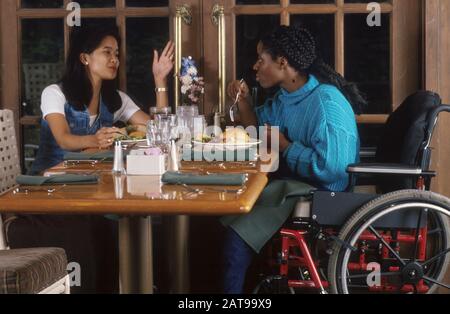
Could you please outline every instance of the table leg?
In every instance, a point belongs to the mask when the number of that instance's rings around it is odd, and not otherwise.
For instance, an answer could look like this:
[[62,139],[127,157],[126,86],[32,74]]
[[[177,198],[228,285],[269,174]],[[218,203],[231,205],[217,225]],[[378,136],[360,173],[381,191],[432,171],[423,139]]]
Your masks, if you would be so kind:
[[132,293],[140,293],[144,294],[153,293],[153,267],[152,244],[152,229],[150,217],[122,217],[119,222],[119,253],[120,273],[121,293],[127,294]]
[[169,228],[169,234],[167,238],[168,242],[167,244],[170,249],[168,251],[168,258],[170,282],[170,292],[177,294],[185,294],[190,292],[189,261],[189,216],[175,216],[173,217],[168,217],[169,223],[168,230]]

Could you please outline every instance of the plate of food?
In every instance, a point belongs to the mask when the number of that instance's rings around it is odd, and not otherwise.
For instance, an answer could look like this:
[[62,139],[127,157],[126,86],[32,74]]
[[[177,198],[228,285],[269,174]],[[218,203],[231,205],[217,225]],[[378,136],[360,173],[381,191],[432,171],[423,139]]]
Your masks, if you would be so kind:
[[256,146],[262,142],[261,140],[251,138],[247,132],[243,129],[239,128],[229,128],[219,136],[215,137],[211,137],[203,135],[202,138],[199,138],[193,141],[193,145],[201,145],[205,147],[217,149],[237,149],[248,148]]
[[115,135],[115,141],[120,141],[124,144],[137,143],[145,143],[147,142],[146,135],[146,126],[144,125],[129,125],[126,127],[118,129],[117,133]]

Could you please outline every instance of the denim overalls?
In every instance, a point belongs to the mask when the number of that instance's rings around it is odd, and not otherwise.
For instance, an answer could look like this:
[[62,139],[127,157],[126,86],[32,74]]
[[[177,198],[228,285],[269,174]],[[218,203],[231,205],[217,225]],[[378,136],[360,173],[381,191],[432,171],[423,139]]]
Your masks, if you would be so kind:
[[[72,134],[80,136],[93,135],[100,129],[103,127],[112,127],[114,114],[110,112],[101,99],[98,117],[92,126],[89,126],[90,120],[90,115],[86,106],[85,107],[84,111],[77,111],[68,101],[65,105],[65,116]],[[39,150],[37,154],[36,159],[32,165],[31,174],[36,175],[62,162],[66,153],[57,143],[46,120],[42,118],[41,125]]]

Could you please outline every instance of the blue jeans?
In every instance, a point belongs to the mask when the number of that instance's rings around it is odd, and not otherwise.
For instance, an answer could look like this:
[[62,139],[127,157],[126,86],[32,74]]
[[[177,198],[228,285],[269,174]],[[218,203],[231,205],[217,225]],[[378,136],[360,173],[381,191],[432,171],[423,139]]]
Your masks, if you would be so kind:
[[247,270],[251,263],[255,253],[251,247],[231,228],[227,228],[226,230],[224,250],[224,267],[223,290],[224,294],[242,294]]

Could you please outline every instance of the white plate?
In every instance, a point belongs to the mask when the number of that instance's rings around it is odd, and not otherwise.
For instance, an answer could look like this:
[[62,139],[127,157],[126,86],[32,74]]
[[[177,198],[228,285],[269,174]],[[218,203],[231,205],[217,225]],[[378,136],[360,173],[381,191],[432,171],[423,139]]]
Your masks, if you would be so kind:
[[206,143],[199,141],[193,140],[193,144],[196,145],[200,145],[206,148],[212,149],[212,148],[221,150],[225,149],[230,150],[241,148],[250,148],[259,144],[263,141],[255,139],[250,139],[249,142],[240,144],[232,143],[212,143],[210,142]]

